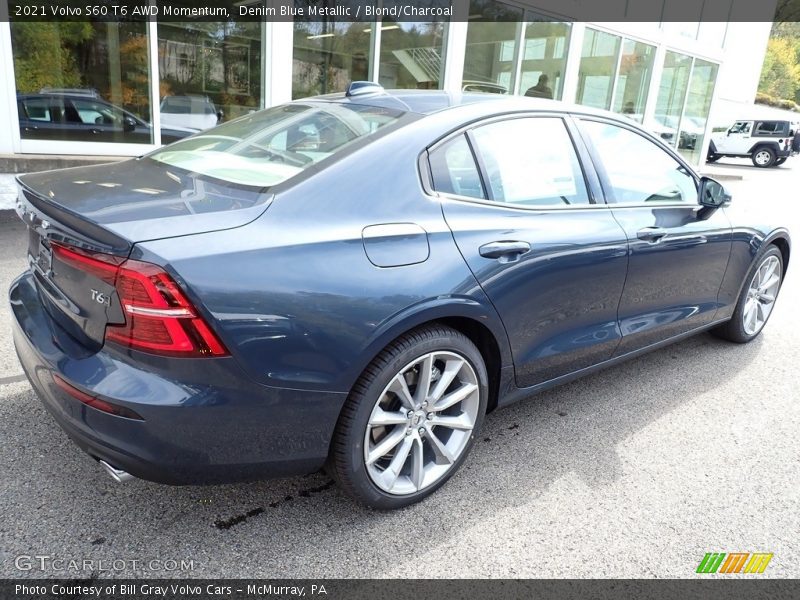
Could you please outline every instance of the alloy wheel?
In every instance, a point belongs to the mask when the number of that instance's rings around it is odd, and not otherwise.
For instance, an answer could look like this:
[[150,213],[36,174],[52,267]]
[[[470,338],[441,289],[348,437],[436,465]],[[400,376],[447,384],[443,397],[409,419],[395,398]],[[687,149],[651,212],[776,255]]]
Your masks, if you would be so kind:
[[756,153],[755,158],[756,163],[760,165],[765,165],[769,163],[771,159],[770,153],[762,150]]
[[779,288],[781,277],[781,267],[779,259],[775,256],[769,256],[758,268],[751,281],[745,301],[743,312],[743,328],[747,335],[754,335],[762,329],[772,311]]
[[371,481],[384,492],[395,495],[407,495],[416,493],[432,485],[452,469],[467,446],[478,416],[480,404],[480,389],[476,372],[468,360],[459,354],[448,351],[439,351],[426,354],[409,363],[395,375],[379,397],[371,413],[364,437],[364,461]]

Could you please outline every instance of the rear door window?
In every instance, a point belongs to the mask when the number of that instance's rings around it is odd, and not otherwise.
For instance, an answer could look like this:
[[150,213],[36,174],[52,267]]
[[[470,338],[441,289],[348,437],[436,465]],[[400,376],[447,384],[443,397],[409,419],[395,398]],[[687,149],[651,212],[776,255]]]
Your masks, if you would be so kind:
[[576,152],[563,120],[556,117],[525,117],[496,122],[481,126],[473,130],[477,153],[484,169],[488,195],[491,200],[520,207],[559,207],[591,204],[587,188]]
[[64,112],[64,104],[62,98],[32,98],[24,100],[23,103],[25,110],[29,119],[36,121],[47,122],[59,122],[63,120]]
[[28,99],[23,102],[24,111],[29,119],[37,121],[48,122],[51,120],[49,107],[47,103],[41,99]]

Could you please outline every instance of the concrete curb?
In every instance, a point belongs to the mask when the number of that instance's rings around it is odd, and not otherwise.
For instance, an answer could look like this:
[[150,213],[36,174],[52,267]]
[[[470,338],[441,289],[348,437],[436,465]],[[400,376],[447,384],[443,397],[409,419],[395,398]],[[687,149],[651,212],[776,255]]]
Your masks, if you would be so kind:
[[716,172],[708,171],[699,171],[700,175],[707,176],[720,181],[740,181],[744,179],[744,176],[739,174],[733,174]]

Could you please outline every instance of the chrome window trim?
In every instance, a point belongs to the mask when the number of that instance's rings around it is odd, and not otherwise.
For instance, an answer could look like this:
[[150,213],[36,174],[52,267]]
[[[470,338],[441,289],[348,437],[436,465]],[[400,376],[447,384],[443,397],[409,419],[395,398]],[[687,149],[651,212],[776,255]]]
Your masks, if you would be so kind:
[[515,206],[514,204],[475,198],[435,191],[425,194],[429,197],[441,201],[452,201],[483,205],[489,207],[506,210],[510,209],[528,212],[544,212],[573,210],[588,210],[609,209],[610,205],[603,203],[557,206],[559,205],[551,205],[536,207]]
[[[572,116],[570,112],[521,110],[505,112],[474,120],[467,123],[441,137],[424,149],[417,158],[423,191],[428,198],[465,202],[498,208],[534,212],[608,208],[609,203],[595,198],[587,179],[586,168],[577,147],[577,143],[569,126],[568,119]],[[517,206],[511,203],[440,192],[434,189],[429,155],[460,135],[465,135],[471,148],[480,176],[483,181],[483,172],[468,135],[470,131],[478,127],[518,118],[556,118],[561,120],[571,143],[582,174],[584,184],[589,200],[588,204],[561,206],[555,204],[533,207]]]

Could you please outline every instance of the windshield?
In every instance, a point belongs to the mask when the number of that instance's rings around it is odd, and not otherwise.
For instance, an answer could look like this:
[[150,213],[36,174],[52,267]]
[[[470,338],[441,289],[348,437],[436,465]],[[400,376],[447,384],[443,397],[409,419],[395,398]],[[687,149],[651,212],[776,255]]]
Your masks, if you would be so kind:
[[287,104],[249,115],[172,144],[150,154],[149,158],[168,165],[238,184],[267,187],[280,183],[332,155],[340,152],[357,140],[371,135],[385,126],[396,122],[404,113],[397,110],[374,106],[327,103]]

